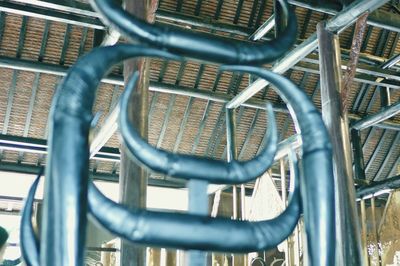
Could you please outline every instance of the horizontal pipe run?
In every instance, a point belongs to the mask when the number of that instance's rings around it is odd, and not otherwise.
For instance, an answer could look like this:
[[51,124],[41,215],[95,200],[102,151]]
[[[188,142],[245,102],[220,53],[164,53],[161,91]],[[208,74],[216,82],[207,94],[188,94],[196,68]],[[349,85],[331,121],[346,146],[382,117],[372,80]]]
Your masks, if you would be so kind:
[[297,22],[295,14],[286,1],[279,1],[282,12],[287,22],[286,28],[273,39],[269,41],[258,43],[236,40],[230,40],[221,36],[208,33],[196,33],[178,27],[154,24],[149,24],[142,20],[128,13],[118,4],[111,0],[95,0],[90,3],[101,14],[104,21],[109,25],[116,28],[130,39],[154,47],[160,48],[185,57],[192,58],[206,62],[212,62],[222,64],[234,64],[259,65],[274,61],[279,58],[296,42]]
[[364,186],[361,187],[356,190],[356,195],[358,200],[365,198],[367,198],[381,194],[390,192],[392,190],[399,189],[400,187],[400,175],[399,175],[380,181],[372,182],[371,184]]

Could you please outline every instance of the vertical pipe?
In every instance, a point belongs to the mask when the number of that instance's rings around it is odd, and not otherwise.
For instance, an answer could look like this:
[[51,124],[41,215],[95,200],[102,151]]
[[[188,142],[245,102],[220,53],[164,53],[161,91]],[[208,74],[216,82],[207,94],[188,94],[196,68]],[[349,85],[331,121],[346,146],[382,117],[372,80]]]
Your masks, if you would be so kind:
[[[145,140],[148,136],[148,86],[149,82],[148,63],[142,59],[138,60],[129,60],[124,62],[124,79],[126,84],[128,79],[135,71],[139,71],[140,76],[137,87],[132,95],[129,113],[131,122]],[[120,191],[120,202],[130,208],[142,208],[146,207],[147,173],[145,169],[142,168],[130,159],[123,145],[121,148],[120,181],[119,187]],[[146,263],[146,251],[145,247],[133,245],[125,241],[121,241],[120,263],[124,266],[144,266]],[[146,19],[147,13],[147,0],[138,0],[136,1],[125,1],[125,7],[127,11],[139,18]]]
[[348,128],[347,115],[342,108],[340,96],[342,91],[341,86],[341,69],[339,40],[338,36],[326,30],[324,23],[319,23],[317,27],[317,33],[319,44],[319,57],[320,67],[321,89],[322,117],[330,134],[333,150],[334,168],[335,190],[336,228],[336,261],[337,265],[364,265],[361,254],[360,235],[358,221],[358,215],[356,211],[354,183],[352,178],[350,148]]
[[[208,196],[207,192],[208,182],[201,180],[191,180],[188,182],[189,194],[189,213],[206,216],[208,215]],[[193,266],[205,266],[207,253],[202,251],[188,251],[188,265]]]

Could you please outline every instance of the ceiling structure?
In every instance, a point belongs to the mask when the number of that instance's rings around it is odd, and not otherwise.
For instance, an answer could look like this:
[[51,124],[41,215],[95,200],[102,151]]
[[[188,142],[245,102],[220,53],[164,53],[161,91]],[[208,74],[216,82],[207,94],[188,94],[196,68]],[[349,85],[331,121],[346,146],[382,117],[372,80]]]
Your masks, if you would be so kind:
[[[100,44],[110,33],[86,1],[23,0],[5,1],[0,2],[0,144],[1,153],[0,170],[34,173],[45,163],[48,116],[52,98],[58,84],[69,67],[81,56]],[[150,59],[149,142],[156,147],[172,151],[222,159],[226,159],[225,103],[232,99],[252,83],[255,77],[218,71],[218,66],[194,61],[177,62],[158,59]],[[400,11],[398,1],[391,1],[370,15],[366,32],[362,45],[357,73],[349,94],[349,116],[353,123],[377,112],[388,104],[383,95],[389,90],[389,103],[397,103],[400,99],[399,53]],[[273,10],[273,0],[177,0],[159,0],[155,23],[175,25],[198,32],[207,32],[228,38],[246,40],[271,17]],[[284,141],[295,134],[293,123],[281,100],[269,85],[237,109],[237,140],[240,160],[246,160],[254,156],[262,148],[266,127],[266,116],[263,106],[268,101],[274,104],[280,139]],[[400,174],[400,114],[360,132],[367,180],[381,180]],[[284,73],[311,97],[320,109],[318,54],[316,50]],[[117,65],[98,91],[95,108],[97,131],[116,105],[123,88],[122,67]],[[310,5],[308,1],[290,1],[295,9],[299,25],[298,45],[315,33],[317,23],[330,18],[340,10],[340,6],[331,6],[318,9]],[[95,178],[117,181],[119,170],[119,138],[116,132],[91,161],[91,172]],[[354,26],[350,26],[340,34],[342,53],[342,65],[347,65],[353,37]],[[153,185],[177,187],[185,186],[182,181],[151,172],[149,183]],[[270,38],[274,34],[272,29],[265,38]],[[385,62],[392,62],[390,67],[384,66]]]

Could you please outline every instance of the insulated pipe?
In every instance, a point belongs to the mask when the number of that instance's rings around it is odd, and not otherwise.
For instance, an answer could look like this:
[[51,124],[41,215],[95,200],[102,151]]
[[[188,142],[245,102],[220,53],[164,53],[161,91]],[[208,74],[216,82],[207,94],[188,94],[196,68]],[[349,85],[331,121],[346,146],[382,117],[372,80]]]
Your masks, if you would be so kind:
[[89,175],[88,171],[89,159],[89,142],[88,137],[92,119],[92,110],[97,86],[108,69],[113,65],[124,59],[136,56],[155,56],[175,60],[179,58],[166,52],[132,45],[120,45],[113,47],[107,47],[95,49],[90,53],[79,60],[70,70],[57,90],[50,114],[49,141],[48,140],[49,150],[46,172],[45,192],[41,244],[41,253],[40,266],[81,266],[84,262],[84,249],[86,230],[87,204],[87,187]]
[[335,265],[335,226],[334,185],[332,161],[332,149],[328,133],[323,123],[321,115],[306,94],[293,83],[289,80],[275,73],[260,68],[241,66],[225,66],[221,69],[233,71],[241,71],[256,75],[272,83],[281,97],[286,103],[296,123],[301,132],[303,157],[302,161],[303,165],[303,173],[301,180],[302,199],[307,237],[309,261],[311,266],[328,265]]
[[295,14],[288,4],[286,0],[279,0],[284,14],[287,19],[287,26],[283,32],[274,40],[262,43],[251,43],[242,41],[233,42],[229,40],[209,34],[200,34],[174,27],[150,24],[131,15],[125,11],[113,0],[92,0],[92,5],[102,16],[108,23],[133,40],[141,42],[157,48],[165,49],[170,52],[183,56],[206,61],[224,64],[244,64],[248,65],[261,64],[271,62],[282,56],[286,51],[292,47],[295,42],[297,33],[297,23]]
[[128,117],[128,108],[130,96],[134,90],[138,75],[136,72],[128,82],[125,90],[121,96],[119,129],[126,147],[137,161],[154,171],[170,176],[185,179],[191,179],[204,180],[214,184],[239,184],[248,182],[254,180],[268,170],[273,163],[277,147],[278,139],[274,114],[271,106],[267,105],[268,115],[268,120],[271,124],[267,131],[267,141],[265,147],[257,156],[250,160],[246,161],[242,161],[232,160],[228,162],[220,160],[214,160],[202,157],[191,155],[176,154],[155,148],[142,139],[137,131],[131,124]]
[[36,192],[40,179],[42,173],[42,169],[33,183],[28,193],[22,212],[21,220],[20,233],[21,252],[26,264],[29,266],[40,266],[39,261],[39,244],[34,231],[32,221],[33,208],[35,192]]
[[108,199],[91,183],[89,187],[89,210],[96,220],[107,229],[118,236],[135,243],[159,246],[186,250],[190,249],[223,252],[237,252],[244,253],[269,249],[276,246],[287,238],[292,232],[298,221],[300,213],[300,193],[297,167],[295,167],[295,187],[288,206],[281,215],[271,220],[254,222],[234,220],[226,218],[213,218],[201,215],[174,213],[155,212],[137,209],[131,210]]
[[[136,243],[182,249],[208,250],[226,252],[249,252],[263,250],[275,247],[289,236],[297,224],[300,214],[300,191],[298,177],[299,173],[296,160],[295,163],[294,172],[295,182],[294,190],[287,208],[277,217],[271,220],[254,222],[234,220],[226,218],[215,218],[199,215],[176,213],[153,212],[139,209],[133,211],[108,199],[90,181],[88,196],[90,212],[98,222],[111,232],[123,238]],[[31,249],[24,252],[25,260],[34,263],[30,265],[38,265],[38,245],[33,245]],[[37,190],[34,184],[30,190],[26,205],[31,207],[33,203],[33,196]],[[36,242],[36,238],[32,230],[27,230],[24,241]],[[29,223],[30,216],[26,215],[22,223],[31,227]]]

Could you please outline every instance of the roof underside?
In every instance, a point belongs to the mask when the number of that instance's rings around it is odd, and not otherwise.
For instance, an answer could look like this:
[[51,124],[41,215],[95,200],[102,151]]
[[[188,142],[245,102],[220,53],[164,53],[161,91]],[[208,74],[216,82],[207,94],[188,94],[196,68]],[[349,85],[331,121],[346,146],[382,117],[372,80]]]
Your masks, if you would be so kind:
[[[216,102],[185,96],[151,91],[149,99],[149,143],[160,148],[181,153],[190,153],[215,158],[225,158],[225,116],[223,103]],[[97,39],[103,31],[97,18],[89,17],[78,17],[88,19],[93,25],[83,26],[2,11],[0,15],[0,60],[15,58],[19,63],[28,61],[36,66],[69,66],[99,43]],[[57,83],[63,78],[58,75],[6,68],[0,68],[0,119],[1,139],[8,139],[27,144],[34,142],[44,144],[43,140],[47,138],[48,113]],[[156,23],[171,23],[197,31],[202,31],[237,39],[245,39],[272,15],[273,0],[241,0],[237,1],[219,0],[160,0]],[[227,73],[218,73],[218,66],[191,61],[180,62],[150,59],[150,78],[153,85],[170,85],[174,88],[197,90],[232,98],[249,85],[249,75]],[[399,174],[400,131],[372,127],[361,132],[367,180],[380,180]],[[380,91],[390,85],[390,97],[392,103],[400,100],[400,82],[382,80],[383,86],[371,85],[379,76],[361,75],[353,84],[349,97],[349,113],[360,116],[375,113],[381,108]],[[378,69],[381,63],[400,53],[399,33],[368,25],[361,52],[362,65],[367,69]],[[239,107],[238,112],[237,135],[240,161],[253,157],[260,148],[266,126],[265,111],[247,107]],[[320,108],[320,96],[317,54],[312,54],[285,74],[303,89]],[[41,153],[15,151],[5,147],[1,152],[0,169],[31,171],[45,163],[45,155]],[[99,113],[99,127],[115,105],[122,90],[122,86],[103,83],[98,92],[94,112]],[[299,25],[298,43],[316,31],[316,23],[331,16],[301,7],[296,7]],[[119,170],[119,162],[93,159],[90,166],[93,172],[105,178],[117,178]],[[287,113],[275,112],[279,128],[280,139],[284,140],[295,133],[291,118]],[[340,34],[340,42],[343,49],[343,64],[348,58],[348,52],[351,47],[353,27]],[[254,96],[258,99],[279,104],[283,103],[270,86]],[[180,181],[153,172],[150,179],[157,185],[183,185]],[[218,25],[220,30],[212,30],[208,27],[197,27],[176,20],[184,16],[191,16],[194,21],[199,20],[209,25]],[[114,148],[120,147],[117,133],[104,146]],[[388,4],[379,9],[395,13],[397,9]],[[221,24],[227,29],[235,29],[239,34],[221,32]],[[18,3],[5,1],[0,6],[7,3],[16,8],[26,7]],[[34,7],[56,17],[57,11]],[[390,119],[391,124],[400,124],[400,115]],[[114,68],[113,74],[122,76],[121,66]],[[385,73],[396,75],[397,65]],[[118,153],[118,149],[110,149],[113,153]],[[84,8],[91,8],[84,4]]]

